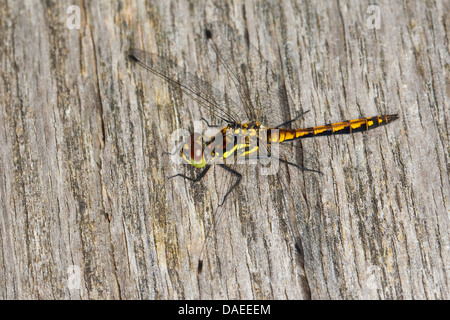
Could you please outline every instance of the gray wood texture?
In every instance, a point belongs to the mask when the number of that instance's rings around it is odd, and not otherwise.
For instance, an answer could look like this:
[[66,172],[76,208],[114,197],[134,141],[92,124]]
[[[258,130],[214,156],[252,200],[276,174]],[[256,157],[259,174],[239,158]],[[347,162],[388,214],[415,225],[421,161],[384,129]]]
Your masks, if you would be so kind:
[[[135,1],[0,1],[0,40],[0,299],[11,299],[439,299],[450,299],[450,195],[449,20],[449,3],[444,1],[379,1],[380,29],[370,29],[374,12],[368,10],[371,1],[349,1],[205,2],[170,1],[147,2]],[[399,113],[400,119],[390,125],[362,134],[302,140],[303,153],[295,156],[298,161],[325,174],[321,176],[282,166],[277,176],[260,176],[257,165],[243,168],[243,181],[218,214],[214,214],[225,184],[216,166],[197,186],[181,179],[166,180],[166,176],[179,172],[194,174],[193,169],[173,165],[161,152],[169,150],[171,133],[177,129],[189,129],[203,114],[196,103],[126,59],[130,45],[154,52],[168,52],[198,76],[214,75],[214,66],[205,66],[200,45],[195,41],[207,22],[219,20],[230,25],[243,35],[246,29],[251,42],[279,69],[294,102],[289,111],[292,116],[300,110],[311,110],[300,122],[300,126],[310,126],[373,115]],[[216,224],[204,255],[203,273],[197,273],[197,262],[209,225]],[[71,4],[80,6],[80,29],[67,28],[73,13],[66,11]],[[218,88],[225,75],[216,75]],[[296,242],[303,250],[303,256],[296,249]]]

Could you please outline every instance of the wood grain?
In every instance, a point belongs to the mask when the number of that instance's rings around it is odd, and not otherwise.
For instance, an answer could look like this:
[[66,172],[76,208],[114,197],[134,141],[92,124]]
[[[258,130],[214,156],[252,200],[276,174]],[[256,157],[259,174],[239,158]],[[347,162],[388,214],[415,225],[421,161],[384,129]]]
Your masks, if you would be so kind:
[[[0,38],[3,44],[0,49],[0,299],[430,299],[450,299],[450,201],[449,14],[448,1],[379,1],[381,29],[370,29],[367,22],[373,14],[367,1],[330,1],[314,3],[299,1],[257,2],[247,1],[204,3],[171,0],[146,3],[139,1],[97,2],[79,1],[1,1]],[[206,64],[197,40],[207,22],[222,20],[247,37],[281,73],[294,103],[282,112],[293,115],[302,110],[312,110],[299,122],[303,127],[380,114],[399,113],[400,121],[364,134],[304,140],[296,159],[308,167],[321,169],[324,177],[282,166],[277,176],[260,176],[257,165],[242,169],[243,181],[217,215],[213,215],[224,186],[216,167],[198,186],[182,180],[165,179],[178,170],[193,175],[193,169],[173,165],[162,153],[169,148],[171,133],[177,129],[192,129],[192,123],[204,114],[196,103],[126,59],[131,45],[156,53],[169,53],[198,76],[216,78],[214,85],[220,88],[225,75],[214,73],[214,67]],[[204,258],[204,272],[197,274],[197,262],[209,225],[215,224]],[[81,29],[68,29],[69,5],[78,5],[81,13]]]

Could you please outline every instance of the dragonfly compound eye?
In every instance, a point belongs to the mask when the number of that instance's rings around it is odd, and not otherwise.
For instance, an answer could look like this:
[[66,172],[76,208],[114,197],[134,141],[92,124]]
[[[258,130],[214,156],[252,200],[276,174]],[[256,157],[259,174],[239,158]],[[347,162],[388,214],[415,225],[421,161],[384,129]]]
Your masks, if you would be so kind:
[[182,149],[182,157],[188,162],[195,166],[199,167],[203,167],[206,163],[203,156],[203,151],[202,136],[197,133],[193,133],[189,138],[184,145]]
[[197,133],[193,133],[190,137],[190,158],[196,163],[200,163],[202,160],[203,156],[202,137],[201,135]]
[[191,147],[191,152],[190,156],[192,160],[193,160],[197,163],[201,162],[203,157],[203,153],[202,146],[198,143],[196,142],[195,141]]

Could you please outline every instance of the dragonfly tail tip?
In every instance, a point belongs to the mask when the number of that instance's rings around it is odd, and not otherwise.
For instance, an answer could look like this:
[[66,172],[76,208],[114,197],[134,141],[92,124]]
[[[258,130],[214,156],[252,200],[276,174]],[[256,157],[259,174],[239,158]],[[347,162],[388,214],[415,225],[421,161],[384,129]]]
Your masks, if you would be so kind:
[[398,114],[394,114],[392,115],[388,115],[388,118],[390,122],[397,120],[399,117],[399,115]]

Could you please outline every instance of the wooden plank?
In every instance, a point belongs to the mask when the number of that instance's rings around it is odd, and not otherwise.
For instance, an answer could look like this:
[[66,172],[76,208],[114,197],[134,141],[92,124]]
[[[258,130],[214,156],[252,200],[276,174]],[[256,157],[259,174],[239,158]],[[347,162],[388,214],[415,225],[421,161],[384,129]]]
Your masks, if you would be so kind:
[[[449,211],[449,95],[448,4],[440,0],[431,3],[379,2],[380,29],[371,29],[373,14],[366,1],[312,3],[283,1],[275,4],[254,2],[190,3],[176,0],[148,5],[144,3],[80,3],[81,29],[69,29],[66,23],[74,17],[66,10],[74,3],[0,2],[1,73],[0,82],[0,298],[5,299],[271,299],[448,299],[450,266]],[[304,140],[295,160],[308,167],[321,169],[323,176],[281,166],[278,175],[262,176],[257,166],[244,166],[242,183],[218,212],[214,211],[230,178],[215,168],[197,185],[165,177],[180,171],[192,175],[193,169],[173,165],[162,153],[171,147],[170,138],[175,129],[192,129],[193,122],[205,114],[196,103],[126,59],[128,49],[133,46],[161,54],[169,53],[194,73],[222,88],[227,78],[206,61],[200,39],[206,23],[218,20],[230,25],[241,35],[246,35],[283,77],[294,103],[282,111],[292,116],[303,110],[312,110],[299,122],[306,127],[377,114],[399,113],[400,121],[364,134]],[[203,273],[197,273],[197,263],[209,225],[216,224],[204,255]]]

